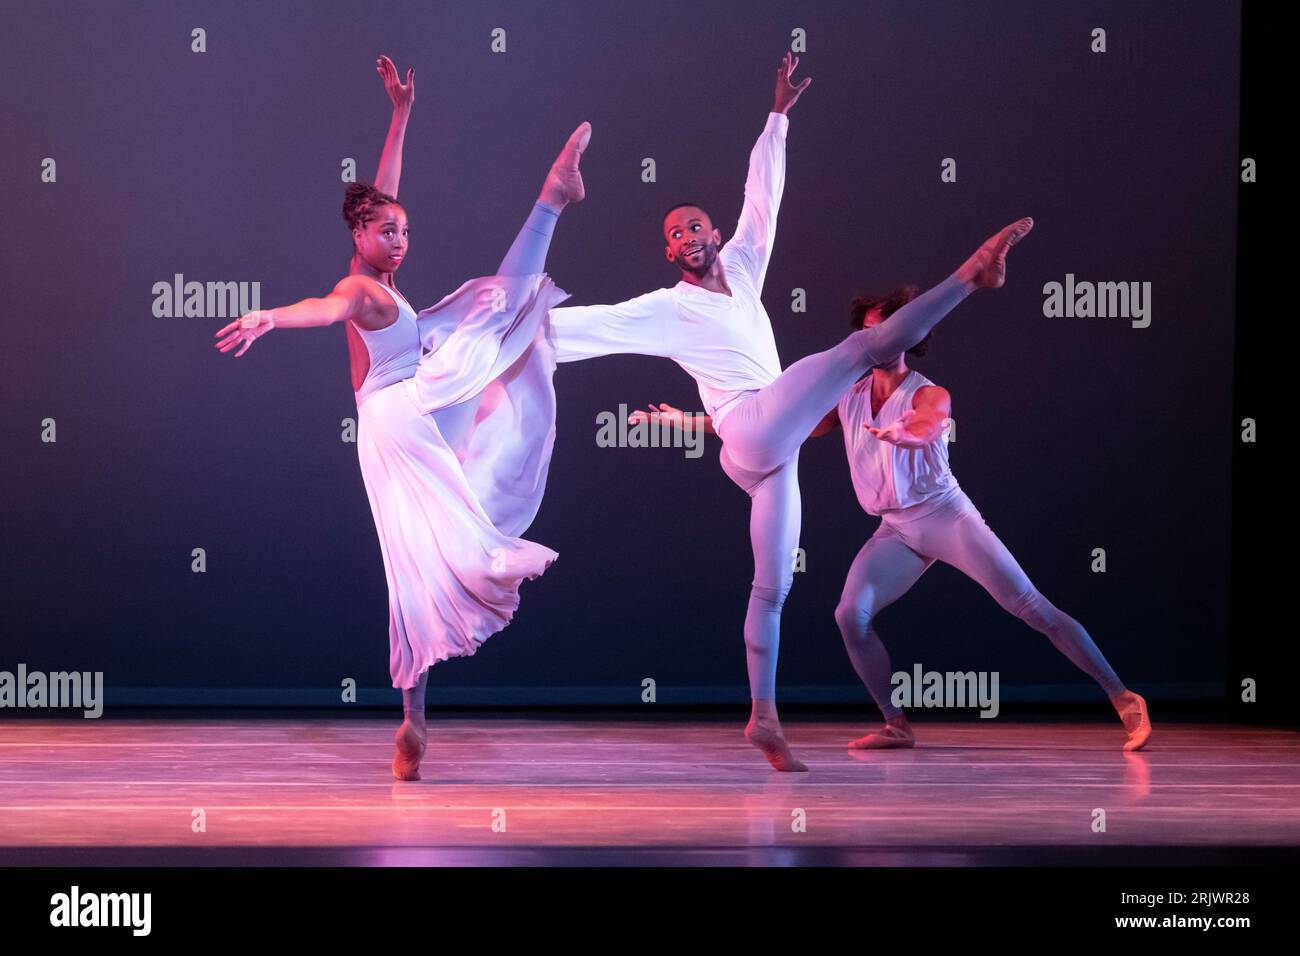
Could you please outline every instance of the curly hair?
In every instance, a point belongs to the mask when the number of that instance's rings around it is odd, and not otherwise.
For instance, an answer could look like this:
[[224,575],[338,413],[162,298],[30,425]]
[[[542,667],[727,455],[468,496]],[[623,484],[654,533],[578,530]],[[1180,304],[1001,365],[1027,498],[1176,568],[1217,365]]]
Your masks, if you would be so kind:
[[[882,318],[886,319],[903,306],[915,299],[919,293],[919,289],[916,285],[906,284],[897,287],[883,295],[859,295],[852,300],[850,314],[850,327],[855,330],[861,329],[866,315],[869,311],[879,308]],[[931,332],[916,345],[906,351],[906,355],[924,356],[928,351],[933,333]]]
[[352,183],[347,186],[342,209],[342,214],[350,231],[360,228],[377,216],[379,207],[389,204],[398,205],[396,199],[365,183]]

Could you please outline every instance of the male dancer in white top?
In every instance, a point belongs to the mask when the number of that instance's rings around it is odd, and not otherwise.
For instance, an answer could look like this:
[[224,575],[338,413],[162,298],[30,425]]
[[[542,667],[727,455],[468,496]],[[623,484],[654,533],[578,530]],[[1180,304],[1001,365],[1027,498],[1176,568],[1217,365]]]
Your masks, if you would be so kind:
[[799,60],[786,53],[777,71],[774,104],[763,131],[751,153],[743,209],[734,235],[725,245],[707,213],[695,203],[670,208],[662,224],[666,259],[681,269],[681,281],[619,304],[556,308],[550,314],[558,363],[626,352],[671,358],[696,379],[702,399],[724,444],[720,460],[725,471],[752,499],[751,528],[755,570],[744,631],[753,711],[745,735],[779,771],[802,771],[808,769],[791,754],[781,730],[774,699],[780,613],[791,583],[801,518],[797,472],[798,448],[847,388],[868,369],[889,360],[919,340],[971,291],[1003,284],[1006,251],[1032,228],[1032,220],[1019,220],[987,241],[956,273],[906,306],[887,327],[857,331],[831,350],[805,357],[782,372],[770,323],[760,297],[775,234],[776,211],[783,191],[788,112],[812,81],[790,82]]
[[[852,749],[914,746],[915,736],[902,710],[891,701],[891,669],[888,654],[872,625],[880,611],[903,595],[937,559],[955,567],[984,587],[1001,607],[1047,637],[1060,652],[1099,684],[1120,716],[1128,735],[1123,750],[1140,750],[1152,732],[1145,699],[1125,687],[1085,629],[1042,595],[984,520],[949,470],[946,425],[951,419],[951,395],[908,366],[904,354],[877,368],[847,391],[814,435],[842,426],[854,486],[863,509],[883,520],[852,563],[835,616],[853,666],[887,720],[884,728],[850,743]],[[855,327],[876,328],[915,295],[915,287],[904,287],[887,296],[855,299],[851,317]],[[929,344],[923,340],[914,352],[923,355]]]
[[[1127,732],[1125,751],[1141,750],[1152,732],[1145,700],[1125,687],[1081,624],[1054,606],[1039,592],[1004,545],[989,528],[950,472],[945,427],[952,417],[950,392],[908,367],[905,354],[878,366],[849,388],[812,434],[817,437],[842,424],[853,483],[862,508],[882,519],[877,531],[864,545],[851,566],[835,616],[852,664],[887,721],[883,729],[850,742],[850,749],[913,747],[916,737],[903,711],[892,702],[890,657],[872,625],[879,612],[904,594],[937,559],[953,566],[983,586],[1000,606],[1044,635],[1107,693]],[[853,328],[875,328],[916,296],[915,286],[903,286],[884,296],[860,297],[853,302],[851,318]],[[634,420],[667,421],[681,427],[683,412],[665,404],[634,415]],[[929,346],[929,335],[905,353],[924,356]],[[709,430],[707,418],[696,425]]]

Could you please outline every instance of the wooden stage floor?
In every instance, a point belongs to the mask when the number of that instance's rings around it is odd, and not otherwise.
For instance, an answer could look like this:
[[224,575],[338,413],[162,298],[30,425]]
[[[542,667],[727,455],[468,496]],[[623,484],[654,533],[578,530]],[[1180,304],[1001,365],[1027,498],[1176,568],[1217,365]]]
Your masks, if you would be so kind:
[[[871,725],[840,720],[786,720],[787,734],[810,774],[777,774],[742,739],[742,722],[711,717],[687,720],[430,716],[430,747],[418,782],[395,782],[389,772],[395,719],[348,718],[8,720],[0,724],[0,865],[484,864],[1078,864],[1229,865],[1300,860],[1300,732],[1223,724],[1158,722],[1148,751],[1124,755],[1116,722],[976,721],[920,724],[917,750],[852,753],[844,745]],[[1105,810],[1105,833],[1093,830],[1097,810]]]

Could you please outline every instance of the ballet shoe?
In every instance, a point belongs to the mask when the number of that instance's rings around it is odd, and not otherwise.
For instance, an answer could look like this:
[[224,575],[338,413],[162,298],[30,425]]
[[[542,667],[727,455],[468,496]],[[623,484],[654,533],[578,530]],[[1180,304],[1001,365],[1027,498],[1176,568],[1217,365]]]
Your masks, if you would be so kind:
[[408,720],[404,720],[395,736],[396,753],[392,765],[392,771],[395,779],[407,781],[416,781],[421,779],[418,768],[426,749],[426,737]]
[[779,731],[758,724],[751,720],[744,733],[747,740],[763,754],[774,769],[783,772],[808,772],[807,766],[793,756],[784,737]]
[[915,744],[915,737],[910,728],[905,728],[890,724],[886,724],[881,730],[864,736],[850,742],[848,748],[854,750],[904,748],[913,748]]
[[1034,223],[1033,218],[1025,217],[1007,226],[984,242],[968,260],[957,270],[956,275],[960,281],[973,283],[978,288],[999,288],[1005,283],[1006,259],[1008,251],[1033,229]]
[[571,202],[581,202],[585,197],[585,187],[579,166],[581,156],[590,141],[592,128],[589,122],[584,121],[573,132],[553,164],[544,183],[540,200],[558,209]]
[[1144,698],[1133,692],[1129,692],[1133,699],[1121,710],[1117,709],[1127,732],[1127,739],[1123,747],[1126,752],[1141,750],[1147,744],[1152,732],[1147,705]]

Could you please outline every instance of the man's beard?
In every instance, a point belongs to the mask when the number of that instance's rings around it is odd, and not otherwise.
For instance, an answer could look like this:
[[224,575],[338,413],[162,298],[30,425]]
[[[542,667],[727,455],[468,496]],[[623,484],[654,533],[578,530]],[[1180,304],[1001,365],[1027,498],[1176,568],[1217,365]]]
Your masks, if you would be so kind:
[[702,251],[701,262],[699,266],[690,265],[690,260],[685,256],[680,257],[678,262],[682,270],[700,278],[707,274],[716,260],[719,252],[719,246],[711,241],[701,247]]

